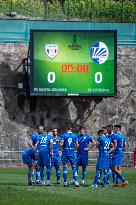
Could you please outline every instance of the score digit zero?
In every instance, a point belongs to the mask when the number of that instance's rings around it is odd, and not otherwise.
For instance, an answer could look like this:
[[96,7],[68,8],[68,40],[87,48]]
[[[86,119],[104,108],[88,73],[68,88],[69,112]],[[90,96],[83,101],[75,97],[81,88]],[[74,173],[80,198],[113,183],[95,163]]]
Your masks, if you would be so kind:
[[[54,72],[49,72],[47,76],[47,79],[49,83],[54,83],[56,79],[56,76]],[[95,83],[100,84],[98,83],[102,83],[103,77],[101,72],[96,72],[95,74],[94,81],[95,79]]]

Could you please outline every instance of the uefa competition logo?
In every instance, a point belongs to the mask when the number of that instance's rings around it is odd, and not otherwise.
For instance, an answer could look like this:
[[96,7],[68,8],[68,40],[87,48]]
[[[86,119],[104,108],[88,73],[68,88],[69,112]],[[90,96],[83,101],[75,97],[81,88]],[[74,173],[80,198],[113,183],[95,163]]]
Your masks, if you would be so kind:
[[95,42],[91,48],[90,50],[90,54],[93,61],[97,64],[102,64],[107,61],[109,55],[109,51],[108,48],[105,43],[101,42]]
[[58,45],[52,44],[46,44],[45,47],[45,51],[48,57],[52,59],[53,59],[57,56],[58,52]]

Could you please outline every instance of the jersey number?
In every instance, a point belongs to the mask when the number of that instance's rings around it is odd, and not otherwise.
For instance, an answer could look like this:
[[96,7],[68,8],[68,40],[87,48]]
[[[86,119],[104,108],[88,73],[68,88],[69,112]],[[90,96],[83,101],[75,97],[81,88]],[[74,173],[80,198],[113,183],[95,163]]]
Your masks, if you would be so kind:
[[110,143],[110,142],[105,141],[105,144],[104,149],[107,149],[105,150],[109,149]]
[[72,138],[69,138],[68,140],[69,146],[70,146],[72,142]]
[[41,142],[40,140],[40,144],[42,144],[46,143],[47,139],[47,137],[42,137]]

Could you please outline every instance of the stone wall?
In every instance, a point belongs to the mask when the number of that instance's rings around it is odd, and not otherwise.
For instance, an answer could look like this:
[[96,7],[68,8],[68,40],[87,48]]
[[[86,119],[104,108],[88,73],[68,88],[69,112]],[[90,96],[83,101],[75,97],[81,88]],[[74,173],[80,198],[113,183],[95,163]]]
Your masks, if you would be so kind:
[[59,129],[64,129],[69,124],[76,128],[82,125],[86,127],[89,133],[96,136],[96,133],[99,128],[108,124],[121,124],[123,132],[127,137],[129,150],[133,149],[136,145],[136,56],[136,47],[118,47],[118,71],[117,84],[118,90],[117,97],[74,97],[70,98],[64,97],[30,97],[26,95],[25,90],[20,92],[16,85],[21,79],[25,80],[23,65],[19,66],[23,59],[27,57],[28,47],[25,45],[13,45],[7,44],[5,45],[0,45],[0,121],[0,130],[1,136],[0,145],[1,143],[0,149],[9,149],[18,150],[18,137],[23,135],[24,130],[29,129],[32,133],[37,124],[43,124],[46,129],[56,127]]

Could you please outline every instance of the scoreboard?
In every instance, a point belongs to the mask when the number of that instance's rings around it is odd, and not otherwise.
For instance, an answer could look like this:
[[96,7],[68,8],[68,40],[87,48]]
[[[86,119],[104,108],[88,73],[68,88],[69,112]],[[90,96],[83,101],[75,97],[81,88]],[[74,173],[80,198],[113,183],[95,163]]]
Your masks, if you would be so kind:
[[117,32],[114,30],[30,30],[30,60],[31,64],[30,75],[30,95],[35,96],[116,96],[116,84],[117,50]]

